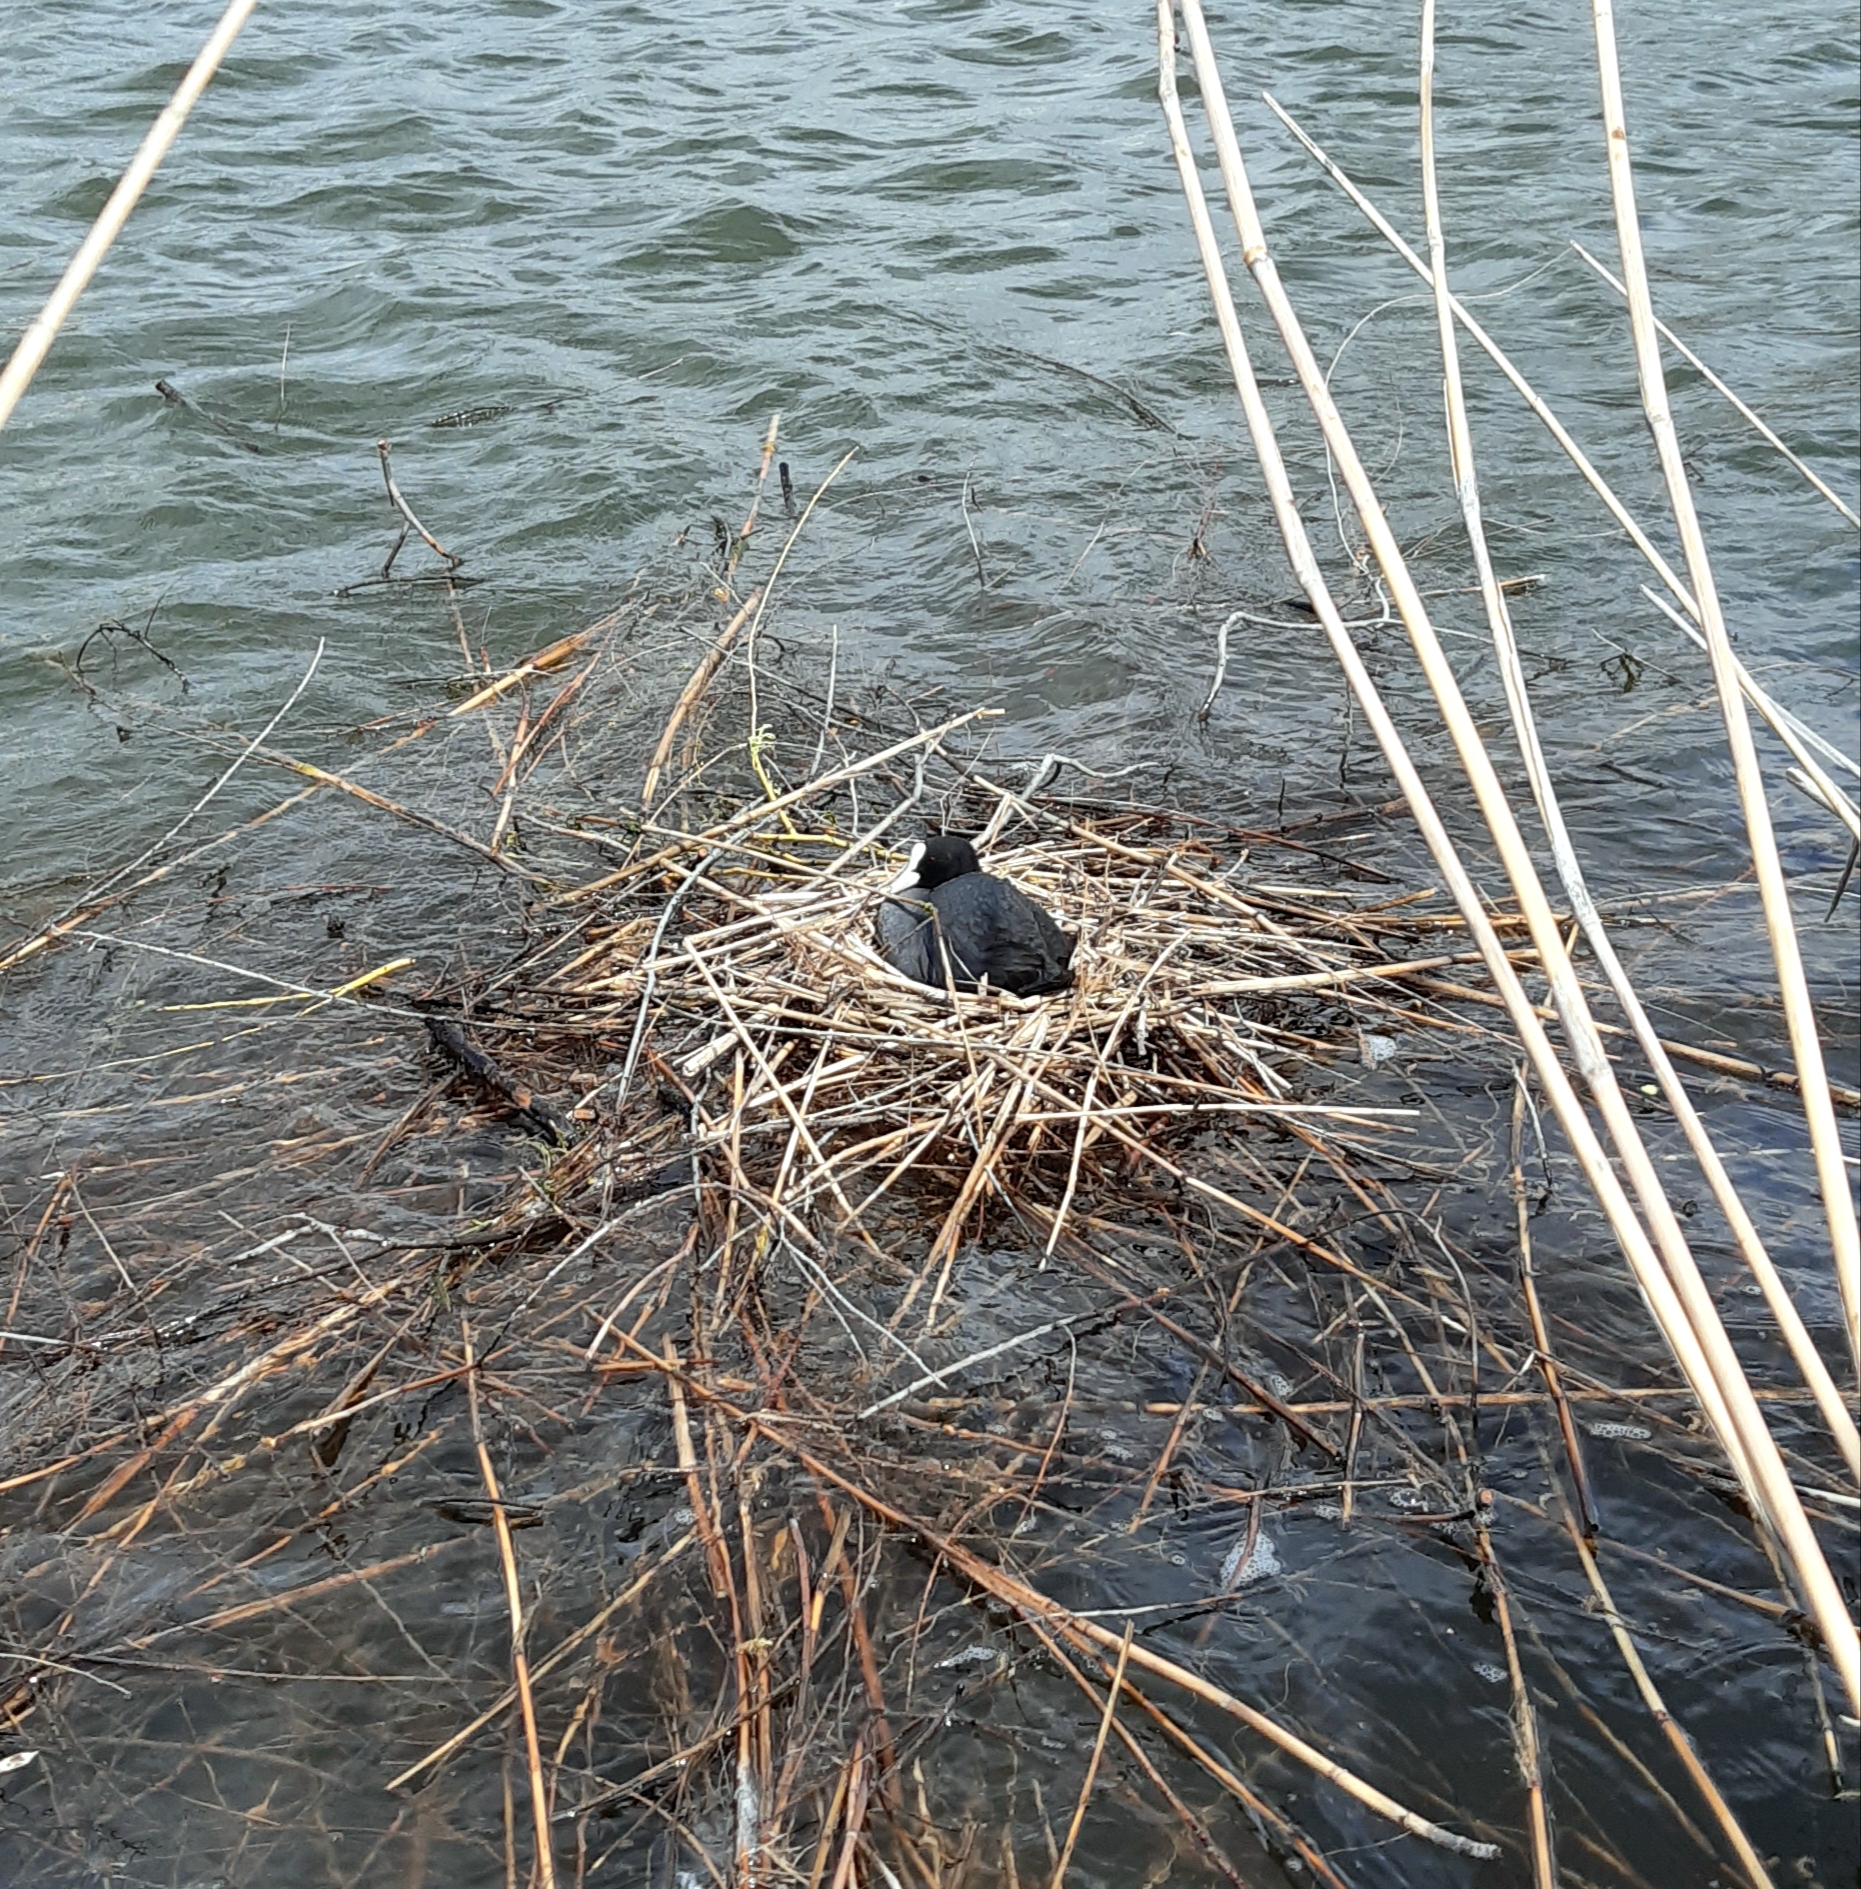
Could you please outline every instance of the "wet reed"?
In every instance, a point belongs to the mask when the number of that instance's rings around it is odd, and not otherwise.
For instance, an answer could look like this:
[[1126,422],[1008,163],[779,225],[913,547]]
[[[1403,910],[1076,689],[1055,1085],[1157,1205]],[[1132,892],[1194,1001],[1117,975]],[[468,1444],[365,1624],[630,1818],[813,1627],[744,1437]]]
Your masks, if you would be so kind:
[[[1453,1785],[1215,1676],[1285,1531],[1305,1514],[1466,1557],[1499,1611],[1525,1802],[1521,1848],[1542,1879],[1553,1840],[1535,1700],[1536,1595],[1518,1584],[1518,1527],[1564,1539],[1555,1511],[1492,1498],[1493,1425],[1542,1420],[1602,1556],[1616,1545],[1589,1489],[1588,1456],[1619,1432],[1695,1480],[1713,1473],[1682,1421],[1689,1392],[1572,1348],[1537,1272],[1526,1146],[1535,1108],[1513,1044],[1477,1022],[1483,969],[1536,966],[1527,914],[1487,900],[1469,916],[1313,825],[1283,833],[1009,784],[980,709],[895,728],[842,676],[832,704],[771,651],[751,716],[743,634],[760,595],[708,583],[676,616],[691,676],[646,718],[620,680],[651,604],[624,609],[387,731],[402,787],[358,764],[354,780],[248,742],[231,759],[299,780],[524,889],[523,944],[488,973],[397,999],[393,960],[336,989],[267,975],[256,996],[188,996],[175,1007],[352,1015],[396,1059],[430,1040],[427,1072],[384,1128],[331,1143],[349,1179],[311,1170],[282,1227],[151,1268],[176,1191],[137,1159],[153,1219],[92,1206],[108,1170],[68,1168],[52,1182],[23,1255],[8,1337],[30,1334],[34,1378],[9,1407],[17,1450],[0,1478],[36,1597],[6,1724],[24,1738],[61,1671],[109,1671],[218,1641],[346,1631],[361,1595],[396,1625],[374,1660],[421,1632],[432,1582],[481,1583],[503,1671],[465,1711],[396,1720],[386,1801],[477,1805],[501,1762],[506,1855],[569,1882],[624,1856],[747,1882],[966,1881],[1029,1866],[1029,1820],[1049,1834],[1041,1878],[1082,1880],[1091,1831],[1139,1790],[1164,1807],[1183,1869],[1242,1884],[1262,1843],[1332,1886],[1362,1881],[1268,1776],[1223,1754],[1225,1735],[1316,1781],[1322,1823],[1487,1856],[1516,1837]],[[979,833],[989,858],[1080,936],[1073,989],[1041,1001],[907,984],[872,949],[876,896],[916,832],[946,822]],[[1383,1062],[1418,1037],[1489,1070],[1510,1108],[1518,1261],[1494,1268],[1404,1199],[1419,1115]],[[128,1361],[65,1339],[40,1257],[73,1226],[101,1240],[89,1327],[156,1328],[166,1293],[255,1269],[240,1316],[156,1341],[169,1390],[132,1420],[110,1386]],[[1038,1673],[1084,1697],[1084,1761],[977,1798],[936,1782],[939,1743]],[[364,1231],[472,1120],[525,1150],[510,1188],[449,1234]],[[1182,1513],[1227,1520],[1225,1562],[1162,1621],[1085,1602]],[[423,744],[486,728],[489,841],[418,789]],[[546,750],[557,732],[593,767],[606,752],[646,756],[639,793],[595,807],[555,796]],[[199,1558],[182,1600],[100,1620],[94,1606],[182,1539]],[[307,1513],[295,1493],[236,1554],[215,1530],[300,1458],[329,1484]],[[636,1504],[640,1545],[616,1568],[564,1536],[615,1499]],[[368,1525],[370,1552],[270,1587],[306,1533]],[[1210,1420],[1276,1439],[1276,1467],[1210,1473]],[[111,910],[108,886],[39,935],[39,967]],[[667,1428],[642,1462],[605,1457],[615,1417]],[[1788,1470],[1819,1518],[1837,1501],[1826,1472],[1793,1453]],[[1709,1579],[1703,1586],[1775,1631],[1787,1608]],[[223,985],[233,964],[146,940],[178,968]],[[1812,1411],[1804,1393],[1766,1386],[1765,1410]],[[1179,1396],[1154,1395],[1164,1360],[1189,1368]]]

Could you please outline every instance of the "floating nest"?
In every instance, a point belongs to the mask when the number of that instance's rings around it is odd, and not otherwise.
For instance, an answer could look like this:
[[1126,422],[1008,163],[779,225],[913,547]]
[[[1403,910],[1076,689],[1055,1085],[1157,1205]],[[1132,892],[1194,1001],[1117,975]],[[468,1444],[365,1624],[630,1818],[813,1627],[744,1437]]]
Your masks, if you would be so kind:
[[[1056,1429],[1030,1481],[988,1467],[989,1434],[948,1420],[1029,1375],[1051,1387],[1056,1344],[1101,1381],[1131,1319],[1313,1454],[1295,1501],[1350,1490],[1355,1443],[1292,1404],[1292,1383],[1227,1340],[1225,1323],[1256,1256],[1289,1251],[1415,1311],[1421,1303],[1326,1239],[1334,1198],[1376,1213],[1389,1192],[1370,1172],[1416,1111],[1387,1103],[1388,1030],[1483,1031],[1412,1009],[1402,986],[1469,958],[1455,916],[1387,880],[1362,903],[1335,884],[1349,866],[1278,834],[1271,857],[1319,867],[1300,884],[1275,884],[1252,858],[1253,835],[1174,812],[1049,800],[991,779],[950,740],[973,714],[782,789],[754,748],[734,788],[709,764],[626,827],[580,825],[616,862],[532,907],[535,943],[433,1027],[452,1059],[555,1146],[495,1224],[547,1270],[516,1307],[523,1316],[567,1267],[611,1251],[602,1309],[580,1288],[576,1353],[598,1382],[664,1386],[715,1603],[740,1620],[729,1545],[751,1514],[820,1502],[830,1563],[848,1523],[831,1490],[1029,1626],[1042,1644],[1108,1663],[1114,1653],[1241,1721],[1411,1833],[1467,1855],[1495,1852],[1385,1797],[1222,1689],[1028,1587],[987,1543],[1034,1525],[994,1517],[1002,1498],[1082,1500],[1101,1471],[1121,1490],[1130,1471],[1055,1461]],[[1069,990],[1044,998],[923,986],[902,977],[874,949],[876,909],[906,847],[928,827],[976,834],[987,865],[1042,903],[1078,941]],[[787,1778],[837,1763],[843,1792],[897,1771],[886,1688],[857,1624],[847,1700],[826,1738],[795,1723]],[[1216,1605],[1270,1562],[1256,1506],[1222,1566]],[[1241,1269],[1215,1322],[1168,1302],[1210,1287],[1203,1251]],[[692,1776],[686,1802],[722,1848],[731,1783]],[[1325,1882],[1339,1881],[1298,1829],[1230,1778],[1228,1783]],[[789,1648],[753,1683],[739,1667],[739,1710],[767,1686],[804,1683],[811,1655]],[[1198,1405],[1167,1405],[1170,1433],[1135,1508],[1138,1527]],[[896,1638],[909,1667],[961,1660],[921,1620]],[[832,1834],[784,1799],[782,1841],[797,1858]],[[983,1307],[990,1276],[1023,1278],[1007,1337]],[[1030,1320],[1025,1275],[1053,1265],[1055,1305]],[[772,1572],[800,1550],[793,1519],[779,1528]],[[1415,1499],[1437,1521],[1455,1500],[1445,1488]],[[674,1242],[655,1253],[641,1233],[657,1223]],[[1348,1092],[1370,1076],[1374,1103]]]
[[[616,1200],[689,1183],[723,1200],[725,1249],[798,1251],[821,1289],[836,1297],[819,1265],[840,1242],[913,1270],[894,1314],[936,1319],[963,1239],[1006,1217],[1052,1255],[1073,1223],[1130,1196],[1191,1192],[1322,1255],[1325,1250],[1239,1194],[1282,1185],[1247,1149],[1260,1133],[1338,1158],[1342,1145],[1386,1140],[1405,1110],[1329,1100],[1331,1063],[1376,1064],[1387,1041],[1369,1026],[1393,1008],[1392,986],[1463,959],[1440,936],[1458,920],[1417,911],[1415,893],[1364,908],[1310,887],[1262,884],[1242,836],[1168,812],[1098,809],[1030,798],[942,752],[954,724],[848,764],[779,796],[769,784],[694,831],[643,818],[623,864],[558,897],[553,934],[497,982],[497,1025],[528,1040],[525,1076],[504,1086],[565,1149],[552,1166],[549,1198]],[[874,949],[875,912],[904,847],[928,824],[959,820],[980,839],[988,867],[1041,901],[1078,940],[1072,988],[1048,998],[922,986],[900,975]],[[915,784],[875,809],[873,788],[896,770],[904,749]],[[947,772],[945,791],[927,808],[926,765]]]

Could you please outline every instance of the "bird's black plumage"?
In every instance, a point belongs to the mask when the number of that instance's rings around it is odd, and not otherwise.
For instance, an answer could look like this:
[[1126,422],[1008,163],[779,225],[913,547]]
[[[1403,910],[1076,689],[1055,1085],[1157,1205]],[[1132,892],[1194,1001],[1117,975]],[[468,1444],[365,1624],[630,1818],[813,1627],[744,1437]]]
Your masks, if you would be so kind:
[[972,842],[960,835],[935,833],[914,845],[906,868],[888,888],[878,916],[878,946],[885,961],[916,982],[942,988],[947,978],[960,988],[988,987],[1021,995],[1045,995],[1068,987],[1076,941],[1041,907],[1008,882],[982,871]]

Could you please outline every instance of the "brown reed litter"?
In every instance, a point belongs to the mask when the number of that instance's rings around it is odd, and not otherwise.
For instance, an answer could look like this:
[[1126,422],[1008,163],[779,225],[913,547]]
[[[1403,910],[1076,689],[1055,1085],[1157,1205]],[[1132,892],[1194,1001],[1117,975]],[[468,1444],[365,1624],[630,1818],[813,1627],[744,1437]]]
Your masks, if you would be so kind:
[[[188,1180],[152,1146],[52,1168],[21,1248],[10,1330],[35,1334],[4,1411],[10,1735],[73,1770],[72,1738],[117,1756],[89,1774],[83,1815],[130,1825],[161,1768],[226,1790],[224,1739],[159,1736],[101,1685],[206,1688],[199,1709],[332,1754],[271,1780],[276,1868],[348,1881],[336,1833],[364,1827],[410,1881],[436,1856],[527,1858],[535,1879],[962,1884],[1047,1878],[1248,1881],[1278,1857],[1331,1884],[1356,1880],[1344,1852],[1399,1830],[1455,1851],[1521,1848],[1515,1785],[1472,1785],[1466,1753],[1396,1746],[1368,1682],[1404,1657],[1386,1613],[1309,1609],[1330,1563],[1374,1542],[1428,1580],[1459,1566],[1491,1607],[1525,1783],[1541,1804],[1531,1700],[1550,1616],[1501,1566],[1556,1554],[1583,1594],[1618,1593],[1640,1563],[1595,1564],[1589,1451],[1626,1443],[1716,1504],[1723,1472],[1670,1372],[1619,1347],[1620,1314],[1570,1323],[1584,1234],[1526,1181],[1544,1162],[1511,1045],[1485,1029],[1465,927],[1361,808],[1275,833],[1181,812],[1010,789],[979,712],[916,728],[890,691],[842,680],[838,702],[765,648],[755,683],[704,598],[641,603],[394,728],[363,780],[264,756],[425,847],[499,867],[524,900],[518,952],[397,1005],[386,965],[361,957],[333,990],[282,975],[203,1007],[305,1012],[293,1031],[361,1029],[362,1061],[317,1085],[380,1084],[382,1120],[284,1135],[250,1168]],[[872,953],[873,901],[911,837],[941,825],[982,834],[987,858],[1080,933],[1075,988],[1041,1001],[924,990]],[[466,832],[456,781],[422,776],[420,742],[493,731],[493,840]],[[627,676],[652,628],[715,640],[667,717]],[[132,924],[115,935],[162,952],[182,1028],[233,968]],[[1778,1631],[1785,1605],[1663,1562],[1651,1579],[1712,1593]],[[642,812],[579,788],[652,753]],[[369,1737],[327,1735],[338,1686],[367,1686]],[[1563,1461],[1577,1534],[1540,1498],[1547,1450]],[[1468,1130],[1427,1107],[1445,1078],[1488,1126]],[[195,1199],[238,1229],[178,1236]],[[1810,1490],[1831,1479],[1798,1433],[1791,1461]],[[1580,1289],[1591,1312],[1619,1289],[1589,1267]],[[1738,1819],[1710,1792],[1711,1820],[1736,1855]],[[1762,1086],[1764,1071],[1675,1045]]]

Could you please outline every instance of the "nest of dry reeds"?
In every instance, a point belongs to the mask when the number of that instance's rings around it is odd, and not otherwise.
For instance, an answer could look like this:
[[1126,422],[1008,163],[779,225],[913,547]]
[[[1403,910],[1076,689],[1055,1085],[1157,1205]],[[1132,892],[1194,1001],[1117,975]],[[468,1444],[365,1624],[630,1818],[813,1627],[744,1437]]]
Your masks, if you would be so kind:
[[[688,749],[682,782],[644,813],[602,844],[620,862],[537,903],[533,948],[462,999],[440,1047],[557,1147],[501,1217],[506,1232],[557,1256],[521,1311],[570,1264],[603,1247],[630,1253],[582,1355],[601,1381],[663,1384],[671,1405],[692,1535],[705,1545],[714,1603],[734,1625],[739,1711],[816,1671],[804,1535],[779,1527],[768,1568],[738,1586],[732,1541],[757,1513],[830,1491],[933,1550],[951,1575],[1090,1660],[1116,1651],[1116,1636],[1054,1606],[980,1546],[976,1509],[1072,1485],[1054,1432],[1030,1484],[942,1454],[987,1440],[944,1424],[939,1392],[962,1408],[1001,1373],[1047,1372],[1040,1355],[1138,1317],[1347,1474],[1305,1490],[1350,1489],[1349,1446],[1286,1401],[1291,1385],[1165,1312],[1174,1291],[1117,1256],[1127,1241],[1162,1233],[1203,1271],[1178,1222],[1187,1204],[1234,1247],[1294,1249],[1320,1269],[1368,1279],[1308,1208],[1308,1166],[1369,1201],[1367,1162],[1411,1110],[1339,1096],[1338,1063],[1361,1075],[1394,1049],[1376,1029],[1414,1027],[1402,988],[1469,956],[1424,891],[1356,901],[1331,883],[1274,884],[1251,857],[1248,835],[1175,812],[1035,798],[988,778],[957,739],[973,713],[784,787],[754,742],[741,777]],[[874,950],[875,910],[909,840],[934,825],[975,833],[989,866],[1045,905],[1078,940],[1070,989],[1045,999],[914,984]],[[730,1789],[758,1806],[750,1850],[797,1866],[858,1839],[868,1793],[901,1773],[887,1698],[917,1683],[875,1655],[849,1602],[859,1661],[840,1672],[847,1695],[827,1720],[779,1711],[735,1776],[685,1777],[680,1816],[718,1824]],[[1067,1310],[998,1335],[976,1318],[976,1272],[1063,1262]],[[1311,1759],[1374,1811],[1450,1849],[1486,1855],[1490,1848],[1419,1816],[1311,1753]],[[789,1571],[802,1583],[801,1640],[770,1654],[750,1613]],[[1129,1637],[1121,1655],[1283,1742],[1278,1727]],[[619,1231],[661,1196],[691,1202],[684,1242],[662,1259]],[[1140,1526],[1191,1417],[1182,1403],[1130,1524]],[[1247,1582],[1257,1561],[1258,1512],[1220,1576],[1224,1592]],[[940,1646],[924,1620],[894,1637],[912,1672]],[[1289,1824],[1282,1837],[1329,1882],[1322,1856]],[[911,1445],[928,1423],[940,1456]]]
[[[585,1058],[590,1039],[619,1064],[578,1100],[587,1131],[555,1167],[556,1189],[631,1190],[662,1176],[681,1120],[689,1154],[729,1192],[731,1241],[778,1242],[818,1259],[836,1238],[896,1252],[904,1229],[918,1267],[899,1307],[935,1319],[961,1239],[992,1214],[1013,1216],[1052,1253],[1073,1213],[1146,1176],[1236,1206],[1231,1193],[1176,1158],[1195,1137],[1219,1129],[1231,1145],[1255,1122],[1316,1146],[1331,1129],[1377,1134],[1391,1112],[1314,1100],[1309,1079],[1334,1055],[1365,1053],[1359,998],[1453,961],[1424,938],[1429,921],[1399,910],[1333,910],[1250,886],[1244,846],[1189,835],[1174,817],[1136,812],[1081,817],[966,772],[959,799],[988,849],[988,865],[1043,903],[1078,940],[1072,988],[1054,998],[924,987],[898,974],[873,949],[875,908],[914,826],[914,792],[861,832],[848,830],[850,788],[897,757],[890,749],[679,837],[648,821],[629,863],[567,896],[602,913],[569,926],[505,985],[504,1022],[523,1017]],[[921,761],[947,729],[915,743]]]

